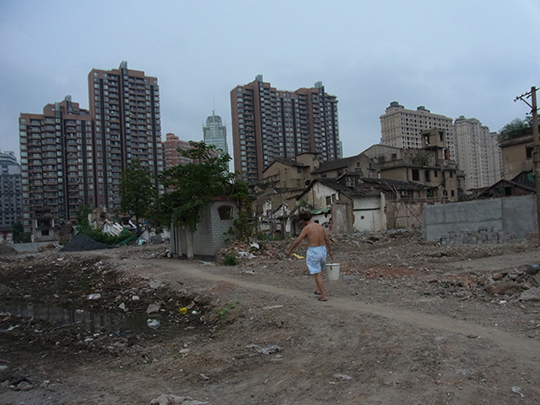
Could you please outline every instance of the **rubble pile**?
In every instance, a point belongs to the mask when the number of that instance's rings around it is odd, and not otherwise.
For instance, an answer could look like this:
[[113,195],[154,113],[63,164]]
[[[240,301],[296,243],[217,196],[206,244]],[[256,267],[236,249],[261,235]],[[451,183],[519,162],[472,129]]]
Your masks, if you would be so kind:
[[[115,352],[135,343],[146,333],[153,333],[145,324],[143,330],[136,333],[125,325],[118,329],[119,325],[136,324],[135,319],[141,318],[145,322],[149,319],[158,320],[157,324],[177,325],[185,327],[198,328],[212,321],[212,309],[209,302],[188,291],[175,291],[164,283],[140,278],[129,277],[115,270],[113,266],[95,257],[62,256],[51,253],[30,255],[23,259],[0,262],[0,332],[0,336],[14,343],[29,343],[78,350],[82,348],[107,352]],[[37,309],[49,315],[59,309],[65,309],[69,316],[40,319]],[[33,311],[31,316],[6,311],[5,308],[29,308]],[[91,327],[75,320],[83,312],[92,322]],[[96,328],[94,320],[110,319]]]
[[271,259],[284,257],[284,254],[286,247],[291,242],[287,241],[266,241],[248,242],[237,240],[232,242],[225,248],[220,249],[218,252],[218,257],[224,257],[228,255],[233,255],[238,259],[242,260],[261,259]]
[[426,295],[435,294],[440,296],[453,295],[459,296],[463,299],[481,299],[489,302],[495,298],[509,302],[540,302],[540,265],[533,265],[521,266],[510,271],[496,272],[469,273],[465,274],[446,276],[433,275],[425,277],[423,281],[436,287],[430,292],[425,292]]

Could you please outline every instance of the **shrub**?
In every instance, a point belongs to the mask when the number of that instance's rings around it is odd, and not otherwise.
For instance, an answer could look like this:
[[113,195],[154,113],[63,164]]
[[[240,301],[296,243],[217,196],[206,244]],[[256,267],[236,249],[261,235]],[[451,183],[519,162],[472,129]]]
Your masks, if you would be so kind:
[[238,264],[238,260],[236,256],[234,254],[230,253],[228,254],[226,254],[223,260],[223,264],[229,266],[234,266]]

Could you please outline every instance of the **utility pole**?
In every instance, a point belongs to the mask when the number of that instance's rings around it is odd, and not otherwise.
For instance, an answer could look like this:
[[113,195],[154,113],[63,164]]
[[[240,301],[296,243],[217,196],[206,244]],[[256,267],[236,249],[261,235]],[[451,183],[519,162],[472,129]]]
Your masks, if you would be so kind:
[[[521,100],[527,104],[531,109],[533,121],[533,143],[534,147],[533,152],[533,168],[535,176],[536,194],[537,218],[537,226],[538,236],[540,239],[540,140],[538,126],[538,113],[536,93],[537,89],[534,85],[529,92],[524,94],[516,98],[514,101]],[[530,97],[531,99],[531,104],[526,100]]]

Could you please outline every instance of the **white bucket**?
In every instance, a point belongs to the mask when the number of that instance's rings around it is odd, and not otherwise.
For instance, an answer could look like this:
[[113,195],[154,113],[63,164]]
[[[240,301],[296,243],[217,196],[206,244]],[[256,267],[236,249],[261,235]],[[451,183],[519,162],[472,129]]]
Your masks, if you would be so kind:
[[329,264],[326,264],[327,277],[329,281],[334,281],[339,280],[340,264],[338,263],[333,263]]

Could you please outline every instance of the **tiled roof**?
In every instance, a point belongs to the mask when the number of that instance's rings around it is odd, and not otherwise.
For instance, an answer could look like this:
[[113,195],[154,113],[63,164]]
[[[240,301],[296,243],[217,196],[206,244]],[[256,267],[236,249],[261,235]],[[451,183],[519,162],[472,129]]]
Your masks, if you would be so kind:
[[311,173],[316,174],[333,170],[341,168],[348,167],[352,163],[359,159],[360,155],[355,155],[355,156],[334,160],[321,163],[319,167]]

